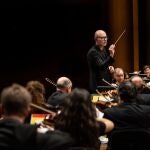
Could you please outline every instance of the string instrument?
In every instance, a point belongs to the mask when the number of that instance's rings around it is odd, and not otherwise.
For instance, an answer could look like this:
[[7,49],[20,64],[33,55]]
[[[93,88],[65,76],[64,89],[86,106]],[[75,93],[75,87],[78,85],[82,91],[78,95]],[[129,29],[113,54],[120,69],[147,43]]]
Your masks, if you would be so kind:
[[96,91],[98,95],[93,96],[93,101],[92,102],[101,107],[102,107],[102,109],[108,108],[109,107],[116,106],[116,103],[114,102],[113,101],[112,95],[109,93],[108,95],[108,91],[106,92],[99,92],[97,89]]
[[[35,111],[34,113],[35,109],[39,111],[41,115],[42,114],[47,114],[43,121],[42,120],[42,124],[40,124],[40,126],[50,128],[54,126],[54,119],[57,114],[57,112],[52,111],[43,107],[33,103],[30,104],[31,108],[34,108],[32,109],[31,110],[31,115],[33,113],[34,115]],[[37,111],[36,112],[37,114]]]
[[100,93],[96,88],[96,91],[98,95],[97,99],[95,100],[95,104],[97,104],[105,106],[107,109],[107,107],[111,107],[111,99],[109,95],[105,93]]
[[96,92],[99,96],[100,97],[96,96],[98,97],[95,96],[94,102],[96,103],[94,104],[102,105],[104,109],[108,107],[116,106],[117,104],[118,103],[114,102],[114,98],[117,98],[118,100],[118,87],[117,85],[115,86],[111,84],[107,81],[104,79],[101,80],[104,82],[112,88],[107,88],[112,90],[102,91],[100,93],[98,89],[96,89]]
[[108,92],[104,92],[107,93],[109,96],[114,97],[112,96],[117,96],[118,94],[118,85],[116,84],[112,84],[107,81],[104,79],[102,79],[103,83],[104,81],[105,83],[115,89],[111,90],[106,91]]

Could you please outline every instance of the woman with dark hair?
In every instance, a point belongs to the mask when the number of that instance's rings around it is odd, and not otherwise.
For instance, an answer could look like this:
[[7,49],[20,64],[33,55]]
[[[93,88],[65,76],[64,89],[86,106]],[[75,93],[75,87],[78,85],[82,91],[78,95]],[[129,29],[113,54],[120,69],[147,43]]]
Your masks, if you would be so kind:
[[[87,91],[83,89],[77,89],[77,88],[72,91],[72,92],[66,99],[63,109],[59,116],[57,116],[55,126],[55,128],[69,133],[74,139],[76,144],[74,145],[77,147],[86,147],[95,149],[97,147],[98,137],[103,134],[104,134],[105,131],[108,131],[112,129],[113,128],[113,124],[111,121],[103,119],[97,121],[96,117],[96,113],[95,108],[91,101],[91,97],[88,91]],[[108,126],[107,124],[108,121]]]

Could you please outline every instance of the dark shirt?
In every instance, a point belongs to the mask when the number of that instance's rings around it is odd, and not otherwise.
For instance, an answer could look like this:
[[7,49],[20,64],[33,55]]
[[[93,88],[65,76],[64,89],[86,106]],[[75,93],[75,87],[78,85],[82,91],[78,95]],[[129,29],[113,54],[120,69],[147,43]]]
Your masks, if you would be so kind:
[[49,104],[53,106],[62,106],[64,102],[64,100],[67,95],[68,94],[61,92],[63,91],[57,91],[53,93],[48,99],[48,104]]
[[9,119],[4,119],[0,121],[0,150],[63,150],[68,148],[69,147],[74,143],[72,139],[68,134],[58,131],[51,131],[44,134],[40,133],[37,132],[37,126],[28,125],[22,124],[19,122],[15,120]]
[[87,56],[87,58],[89,67],[90,75],[90,89],[93,91],[95,91],[97,87],[98,86],[102,85],[106,85],[102,80],[103,77],[106,81],[111,82],[111,76],[109,70],[109,68],[108,68],[114,61],[114,59],[110,56],[109,51],[105,49],[101,50],[100,50],[98,46],[94,46],[88,51]]
[[[76,130],[75,134],[80,136],[75,137],[77,136],[72,135],[72,133],[68,132],[71,130],[67,127],[66,129],[66,126],[61,127],[61,125],[59,126],[56,125],[55,128],[61,131],[69,133],[71,135],[75,142],[74,147],[78,148],[81,147],[89,147],[89,144],[87,140],[86,139],[92,138],[94,135],[94,139],[96,136],[98,136],[96,140],[96,144],[97,142],[96,147],[97,145],[99,150],[100,142],[98,139],[98,137],[104,135],[105,133],[106,125],[102,122],[98,122],[98,127],[99,125],[98,132],[97,131],[98,135],[97,135],[94,134],[89,137],[87,137],[86,133],[82,132],[85,131],[81,129],[83,128],[79,129],[75,129],[77,128],[73,129]],[[89,148],[94,148],[95,147],[91,147]],[[86,138],[85,136],[86,134]],[[95,149],[91,149],[93,150]]]
[[99,126],[99,136],[106,134],[105,133],[106,125],[102,122],[98,122]]
[[115,129],[133,129],[138,128],[136,129],[142,128],[146,128],[146,129],[150,128],[150,106],[145,105],[141,105],[133,103],[124,103],[119,106],[114,107],[105,109],[104,112],[104,118],[110,119],[110,120],[114,122],[115,126]]
[[150,107],[150,94],[137,94],[137,98],[135,99],[137,99],[137,103],[143,105],[149,105]]

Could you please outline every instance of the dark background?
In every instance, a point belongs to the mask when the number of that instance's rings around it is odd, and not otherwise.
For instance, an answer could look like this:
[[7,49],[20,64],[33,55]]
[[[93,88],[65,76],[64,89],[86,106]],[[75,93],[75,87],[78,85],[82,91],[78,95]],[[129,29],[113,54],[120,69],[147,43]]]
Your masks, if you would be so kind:
[[[39,80],[45,85],[48,96],[55,88],[45,81],[44,78],[47,77],[54,81],[56,81],[59,76],[68,76],[73,82],[74,87],[79,87],[88,88],[88,68],[86,58],[86,54],[90,47],[94,44],[93,35],[97,29],[103,29],[108,31],[107,2],[106,0],[77,0],[71,1],[67,0],[61,1],[57,0],[52,3],[45,3],[37,2],[33,4],[26,4],[25,2],[19,3],[5,4],[1,5],[0,22],[0,52],[1,50],[0,59],[0,89],[15,82],[25,85],[30,80]],[[139,14],[141,23],[139,28],[141,37],[148,38],[142,34],[146,34],[145,24],[148,24],[144,21],[149,17],[146,17],[147,11],[145,11],[145,3],[140,2],[140,9]],[[143,47],[145,44],[145,39],[140,38],[141,42],[140,47],[140,53],[143,59],[140,59],[141,64],[147,63],[145,57],[145,52],[148,51],[148,47]]]
[[143,65],[147,65],[146,64],[150,65],[150,1],[148,0],[139,0],[139,38],[140,54],[140,69]]
[[88,68],[86,58],[86,54],[89,48],[94,44],[93,37],[95,30],[102,28],[106,29],[105,22],[104,11],[105,13],[105,1],[101,5],[98,1],[88,2],[72,2],[72,3],[65,1],[63,2],[55,1],[55,3],[45,4],[38,3],[34,4],[23,4],[2,5],[6,8],[2,12],[0,16],[1,20],[0,29],[0,36],[1,40],[0,45],[0,52],[1,50],[0,60],[1,76],[0,81],[1,89],[6,86],[12,83],[16,82],[25,85],[27,81],[32,80],[38,80],[42,82],[45,86],[47,90],[47,93],[52,92],[49,90],[55,90],[55,88],[45,81],[44,78],[47,77],[54,81],[56,81],[58,77],[62,76],[66,76],[70,78],[73,82],[74,87],[81,87],[88,88]]

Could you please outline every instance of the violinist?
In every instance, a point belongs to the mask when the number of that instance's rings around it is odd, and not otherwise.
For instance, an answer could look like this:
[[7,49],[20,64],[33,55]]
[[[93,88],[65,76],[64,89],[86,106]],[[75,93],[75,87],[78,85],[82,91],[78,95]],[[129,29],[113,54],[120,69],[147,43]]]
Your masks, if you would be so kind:
[[43,84],[41,82],[37,81],[29,81],[26,86],[26,88],[30,93],[32,96],[32,102],[35,104],[42,105],[40,104],[45,102],[45,88]]
[[115,83],[112,83],[112,85],[117,87],[117,86],[121,85],[119,84],[125,81],[125,76],[124,72],[122,68],[115,68],[113,76],[114,78]]
[[150,66],[149,65],[145,65],[143,69],[144,70],[144,74],[150,75]]
[[131,77],[130,81],[131,79],[131,81],[135,86],[137,90],[137,93],[142,94],[149,94],[150,92],[150,90],[146,85],[144,81],[140,76],[136,75],[132,77]]
[[24,121],[30,110],[30,106],[32,99],[31,94],[22,86],[17,84],[13,84],[13,85],[8,87],[4,89],[3,90],[1,94],[1,100],[3,111],[3,118],[1,118],[0,123],[0,149],[3,150],[13,149],[16,150],[20,149],[21,150],[40,150],[38,149],[45,150],[63,150],[67,149],[74,144],[74,140],[66,133],[60,131],[54,130],[56,131],[49,131],[44,134],[45,133],[39,133],[39,129],[38,131],[37,128],[38,126],[34,125],[24,124]]
[[67,95],[67,94],[71,92],[72,88],[72,83],[70,79],[66,77],[60,77],[57,81],[56,87],[56,91],[53,93],[52,94],[48,99],[48,104],[52,105],[53,106],[62,106],[65,98]]
[[144,80],[148,80],[146,81],[150,82],[150,66],[149,65],[145,65],[143,69],[144,74],[148,75],[145,77],[144,76]]
[[115,126],[115,130],[128,129],[136,129],[143,128],[148,129],[150,126],[150,115],[149,117],[150,111],[150,107],[148,106],[142,105],[138,105],[136,102],[137,91],[136,90],[134,85],[130,82],[124,82],[122,83],[121,83],[118,90],[121,101],[120,105],[116,107],[108,108],[104,110],[104,117],[114,122]]

